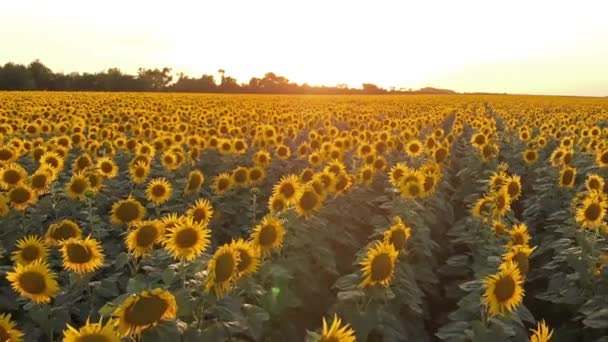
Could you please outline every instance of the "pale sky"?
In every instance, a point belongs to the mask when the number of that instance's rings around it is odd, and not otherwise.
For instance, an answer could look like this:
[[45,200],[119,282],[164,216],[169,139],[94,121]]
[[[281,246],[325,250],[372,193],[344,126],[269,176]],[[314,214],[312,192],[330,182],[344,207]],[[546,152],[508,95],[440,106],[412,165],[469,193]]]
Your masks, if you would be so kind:
[[32,0],[4,0],[1,5],[0,22],[0,65],[10,61],[26,64],[37,58],[55,71],[96,72],[115,66],[126,72],[135,73],[138,67],[172,67],[174,71],[199,76],[203,73],[215,73],[220,68],[243,83],[270,70],[297,83],[333,85],[344,83],[357,88],[364,81],[387,87],[417,88],[431,86],[465,91],[608,96],[608,1],[547,1],[543,0],[511,1],[390,1],[386,0],[350,1],[328,0],[190,1],[180,0],[162,1],[106,0],[102,1]]

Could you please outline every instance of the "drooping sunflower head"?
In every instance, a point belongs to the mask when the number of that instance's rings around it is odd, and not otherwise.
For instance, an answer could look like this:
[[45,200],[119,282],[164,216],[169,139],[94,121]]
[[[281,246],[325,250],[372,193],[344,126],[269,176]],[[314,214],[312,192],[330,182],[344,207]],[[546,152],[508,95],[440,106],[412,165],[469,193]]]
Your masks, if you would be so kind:
[[222,298],[230,291],[232,284],[238,277],[239,272],[238,268],[240,253],[234,248],[232,244],[226,244],[218,248],[209,262],[207,267],[208,275],[205,284],[206,291],[213,291],[217,298]]
[[53,181],[53,177],[43,170],[38,170],[32,174],[29,179],[28,183],[33,190],[39,196],[40,196],[48,192],[50,186]]
[[[365,184],[370,184],[372,183],[374,179],[375,169],[370,165],[365,164],[367,165],[362,165],[358,172],[358,179],[360,183]],[[323,189],[322,186],[321,189]]]
[[156,220],[149,221],[140,221],[134,222],[131,226],[131,230],[125,239],[125,243],[129,252],[130,253],[137,257],[141,257],[150,254],[156,243],[160,241],[164,232],[163,226],[161,222]]
[[31,235],[18,240],[16,243],[17,250],[12,253],[11,260],[16,264],[26,265],[36,261],[46,261],[48,254],[48,248],[45,242],[41,237]]
[[494,200],[491,196],[485,196],[483,197],[478,199],[472,207],[471,210],[471,214],[475,217],[484,217],[488,216],[491,212]]
[[510,211],[511,207],[511,199],[506,188],[503,187],[492,195],[493,200],[492,211],[493,216],[498,217],[502,217],[506,215]]
[[64,220],[51,224],[48,229],[46,233],[46,241],[49,245],[56,246],[67,240],[71,238],[80,238],[81,234],[81,230],[77,223],[73,221],[68,219],[64,219]]
[[409,239],[411,235],[411,228],[405,225],[400,217],[395,216],[394,223],[388,230],[384,232],[384,242],[387,243],[392,244],[395,250],[399,251],[405,248],[406,243]]
[[530,236],[528,231],[527,224],[521,223],[512,226],[512,227],[508,232],[511,240],[507,244],[506,248],[511,248],[514,246],[529,246]]
[[488,182],[488,190],[491,192],[498,191],[502,186],[506,184],[508,177],[506,173],[501,171],[497,171],[492,174]]
[[301,190],[295,200],[295,209],[297,213],[300,217],[304,217],[308,218],[322,206],[324,198],[324,195],[318,193],[318,192],[313,185],[314,183],[312,182],[305,185]]
[[7,279],[11,284],[12,288],[20,295],[29,299],[36,303],[49,303],[59,290],[59,285],[55,279],[57,275],[53,274],[45,262],[39,260],[25,265],[17,264],[12,272],[7,272]]
[[121,336],[125,335],[129,336],[138,335],[145,330],[151,327],[155,326],[163,320],[175,319],[177,311],[177,304],[175,298],[171,292],[159,288],[151,290],[146,290],[129,297],[114,311],[113,316],[119,320],[118,329]]
[[608,149],[600,149],[596,154],[596,163],[599,167],[604,168],[608,166]]
[[594,229],[598,228],[603,223],[608,205],[602,193],[594,190],[589,192],[583,200],[582,206],[576,210],[576,214],[575,219],[583,228]]
[[252,242],[243,240],[242,238],[237,240],[233,240],[231,244],[233,248],[237,251],[239,255],[239,259],[237,265],[238,276],[239,278],[249,274],[255,273],[260,265],[260,259],[259,250],[254,246]]
[[194,170],[189,173],[184,192],[187,194],[194,193],[198,193],[200,190],[203,184],[204,184],[205,178],[202,172],[198,170]]
[[68,324],[63,332],[63,342],[70,342],[96,341],[101,342],[120,342],[120,336],[116,330],[117,321],[110,319],[104,325],[101,320],[97,323],[90,323],[88,318],[86,324],[78,329],[77,329]]
[[20,165],[15,163],[11,163],[0,167],[0,188],[9,189],[19,184],[24,181],[27,177],[27,171]]
[[203,226],[207,226],[211,220],[214,212],[211,203],[206,199],[199,199],[190,207],[186,213],[186,215],[192,218],[194,222],[202,224]]
[[389,286],[395,271],[395,264],[398,256],[398,252],[393,245],[390,243],[376,241],[376,243],[369,247],[364,259],[360,263],[363,280],[359,285],[361,287],[373,287],[378,285],[386,287]]
[[347,324],[343,325],[341,320],[335,313],[331,324],[329,325],[324,316],[323,321],[323,326],[320,338],[320,342],[356,342],[355,331]]
[[507,227],[502,221],[498,220],[493,220],[492,225],[492,231],[493,231],[495,235],[501,235],[506,233],[507,231]]
[[222,194],[228,190],[233,186],[231,175],[227,173],[221,173],[213,179],[213,187],[214,191],[217,195],[221,195]]
[[94,271],[102,266],[105,258],[101,244],[96,240],[89,237],[84,239],[78,238],[72,238],[65,241],[61,244],[61,249],[64,269],[78,273],[86,273]]
[[146,196],[148,200],[156,205],[160,205],[168,201],[172,194],[173,188],[170,182],[164,178],[155,178],[149,182],[145,192]]
[[577,171],[576,168],[571,167],[567,166],[564,166],[560,172],[559,186],[563,188],[567,188],[570,189],[574,187],[575,183],[576,175]]
[[270,212],[273,213],[280,213],[287,209],[288,208],[288,204],[284,197],[279,194],[275,195],[272,195],[269,199],[268,207]]
[[165,249],[173,258],[190,261],[201,255],[210,243],[210,232],[203,224],[195,222],[191,217],[186,217],[176,222],[173,228],[167,230],[163,240],[163,245]]
[[596,174],[589,174],[586,179],[585,184],[586,187],[588,191],[603,191],[605,184],[604,178]]
[[517,200],[521,195],[522,189],[520,176],[516,175],[511,175],[511,176],[507,178],[505,182],[504,187],[506,187],[508,195],[514,200]]
[[13,342],[21,342],[24,334],[16,328],[16,324],[12,320],[10,314],[0,314],[0,341]]
[[112,205],[111,214],[111,222],[114,224],[128,224],[134,221],[141,220],[145,215],[146,210],[141,203],[131,196],[126,199],[117,201]]
[[252,231],[250,240],[255,247],[262,255],[268,255],[274,250],[279,249],[283,244],[285,232],[285,229],[281,221],[276,217],[272,215],[266,215],[258,225]]
[[244,167],[240,166],[238,167],[232,171],[231,175],[232,183],[237,186],[243,186],[247,183],[248,177],[248,169]]
[[523,280],[519,269],[515,263],[509,261],[501,264],[499,270],[496,274],[490,275],[484,280],[485,290],[483,297],[483,301],[490,316],[502,316],[516,309],[521,303],[523,299],[524,291],[522,286]]
[[508,252],[504,254],[502,258],[504,262],[512,262],[516,264],[520,271],[520,272],[524,278],[529,270],[529,257],[537,247],[531,248],[524,245],[517,245],[510,248]]

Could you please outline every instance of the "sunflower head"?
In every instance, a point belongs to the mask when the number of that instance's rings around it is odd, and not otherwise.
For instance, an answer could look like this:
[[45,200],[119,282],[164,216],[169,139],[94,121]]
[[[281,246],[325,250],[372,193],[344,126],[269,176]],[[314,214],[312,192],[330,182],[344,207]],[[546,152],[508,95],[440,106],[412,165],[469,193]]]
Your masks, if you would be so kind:
[[101,320],[97,323],[91,323],[88,318],[86,324],[78,329],[76,329],[68,324],[63,333],[64,337],[63,342],[70,342],[94,341],[105,342],[120,342],[120,337],[116,329],[118,322],[110,319],[104,325]]
[[563,188],[565,188],[570,189],[574,187],[577,170],[574,168],[568,166],[564,166],[560,172],[559,186]]
[[244,167],[240,166],[239,166],[231,173],[232,183],[238,186],[243,186],[247,183],[248,179],[248,169]]
[[283,197],[288,203],[292,204],[298,196],[300,194],[302,186],[297,175],[289,175],[281,178],[278,184],[273,187],[273,195],[279,195]]
[[490,275],[483,281],[486,289],[483,298],[484,303],[490,316],[502,316],[516,309],[522,303],[524,291],[522,286],[523,280],[519,269],[515,263],[509,261],[502,263],[497,274]]
[[363,280],[359,286],[362,287],[373,287],[378,285],[386,287],[390,285],[395,269],[395,265],[398,255],[398,253],[393,244],[389,243],[376,241],[374,245],[370,246],[364,258],[360,263]]
[[86,273],[94,271],[103,265],[104,259],[105,259],[101,245],[97,240],[88,237],[84,239],[78,238],[72,238],[65,241],[61,244],[61,249],[63,260],[63,265],[64,269],[78,273]]
[[225,192],[230,189],[233,185],[231,176],[227,173],[221,173],[213,179],[213,188],[215,193],[219,195],[223,194]]
[[273,213],[280,213],[287,209],[288,205],[287,201],[284,198],[284,197],[279,194],[275,195],[273,195],[269,198],[269,202],[268,207],[269,207],[269,211]]
[[194,170],[189,173],[187,181],[185,187],[185,191],[184,191],[186,194],[195,193],[199,192],[203,184],[204,184],[205,178],[202,172],[198,170]]
[[129,297],[114,311],[113,316],[119,320],[118,329],[120,334],[129,336],[138,335],[145,330],[151,327],[155,326],[163,320],[175,319],[177,311],[177,306],[175,298],[171,292],[158,288],[151,290],[146,290]]
[[540,320],[542,321],[538,322],[536,330],[530,330],[532,331],[532,335],[530,337],[530,342],[548,342],[551,338],[553,334],[553,330],[548,327],[544,320]]
[[217,298],[223,298],[230,290],[233,282],[238,277],[239,271],[238,267],[239,263],[240,253],[236,250],[232,244],[226,244],[218,248],[209,262],[207,267],[208,275],[205,284],[206,291],[213,291]]
[[167,230],[163,240],[164,247],[170,255],[176,259],[190,261],[201,255],[210,243],[210,232],[203,224],[195,222],[192,217],[186,217],[174,223],[173,228]]
[[531,248],[524,245],[518,245],[514,246],[506,253],[502,256],[504,263],[509,261],[515,263],[519,269],[523,277],[528,273],[529,267],[529,257],[537,247]]
[[604,178],[596,174],[589,174],[586,179],[585,184],[586,187],[588,191],[603,191],[605,184]]
[[59,290],[59,286],[56,280],[56,276],[49,268],[46,262],[39,260],[25,265],[17,264],[12,272],[7,272],[7,279],[11,284],[12,288],[20,295],[29,299],[36,303],[49,303]]
[[73,175],[67,185],[66,184],[65,192],[68,197],[74,199],[83,200],[87,191],[90,187],[89,177],[86,174],[78,172]]
[[117,201],[112,205],[111,212],[111,222],[114,224],[128,224],[132,222],[140,220],[144,217],[146,211],[141,203],[131,196],[126,199]]
[[575,219],[583,228],[594,229],[598,228],[603,223],[608,205],[602,193],[594,190],[589,192],[584,198],[583,201],[582,206],[576,210],[576,214]]
[[155,178],[149,182],[145,192],[146,196],[148,200],[156,205],[160,205],[168,201],[172,194],[173,188],[170,182],[164,178]]
[[341,319],[336,315],[334,315],[333,320],[329,325],[324,316],[323,321],[323,326],[320,339],[321,342],[356,342],[355,331],[347,324],[343,325]]
[[26,265],[36,261],[46,261],[48,253],[48,248],[45,242],[41,237],[31,235],[21,239],[16,242],[17,250],[12,253],[11,260],[17,264]]
[[240,239],[238,240],[233,240],[231,244],[234,249],[239,255],[239,257],[237,265],[238,277],[240,277],[256,272],[260,264],[260,260],[259,249],[255,248],[252,242]]
[[527,224],[521,223],[512,226],[512,227],[508,232],[511,240],[507,244],[507,248],[510,248],[514,246],[529,246],[530,236],[528,231]]
[[150,168],[149,164],[143,161],[139,161],[130,166],[129,169],[130,177],[135,184],[139,184],[143,183],[148,176]]
[[298,215],[302,217],[309,217],[321,207],[324,199],[323,195],[318,192],[314,186],[314,182],[311,182],[303,187],[300,191],[295,201],[295,208]]
[[262,220],[253,230],[251,234],[251,241],[253,245],[262,255],[267,255],[279,248],[283,245],[285,230],[281,221],[276,217],[272,215],[267,215]]
[[13,342],[22,341],[24,335],[21,331],[16,328],[16,324],[12,320],[10,314],[0,314],[0,341]]
[[387,243],[392,244],[394,248],[398,251],[404,249],[407,242],[411,235],[411,228],[404,224],[400,217],[395,216],[394,223],[388,230],[384,232],[384,242]]
[[28,185],[24,183],[20,183],[11,189],[8,193],[8,198],[12,206],[17,210],[25,210],[29,206],[36,203],[38,198],[36,192]]
[[109,157],[103,157],[99,159],[98,159],[96,164],[98,172],[99,172],[105,177],[110,179],[116,177],[118,173],[118,167],[114,161]]
[[193,206],[190,207],[186,213],[186,215],[192,218],[194,222],[202,224],[203,226],[207,226],[211,220],[214,212],[211,203],[206,199],[200,199],[195,202]]
[[27,171],[23,167],[18,164],[14,163],[10,163],[5,165],[0,168],[0,188],[9,189],[19,184],[24,181],[27,177]]
[[265,170],[261,167],[257,166],[255,166],[248,169],[247,178],[247,182],[248,184],[253,186],[258,185],[263,182],[266,176]]
[[129,252],[130,253],[137,257],[142,257],[149,254],[152,250],[155,244],[159,242],[164,232],[163,226],[161,222],[156,220],[151,221],[139,221],[135,222],[130,226],[132,228],[126,237],[125,243]]

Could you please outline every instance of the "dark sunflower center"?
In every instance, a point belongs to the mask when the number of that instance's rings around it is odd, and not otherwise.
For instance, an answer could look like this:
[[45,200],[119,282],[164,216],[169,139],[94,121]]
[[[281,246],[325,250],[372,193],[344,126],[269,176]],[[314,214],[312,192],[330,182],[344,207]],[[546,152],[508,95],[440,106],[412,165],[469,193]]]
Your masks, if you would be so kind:
[[527,274],[527,273],[529,269],[529,263],[528,256],[524,253],[519,253],[515,254],[512,260],[517,264],[519,269],[523,275]]
[[531,151],[526,153],[526,160],[531,161],[535,160],[536,156],[536,153]]
[[3,174],[3,181],[11,185],[14,185],[18,183],[22,180],[21,174],[16,170],[8,169],[10,170],[6,170]]
[[79,179],[74,180],[70,186],[70,190],[75,193],[77,194],[81,194],[84,193],[87,189],[87,184],[86,180],[82,179],[79,178]]
[[216,282],[220,283],[229,280],[233,272],[235,265],[235,261],[234,256],[230,253],[226,253],[221,255],[216,259],[215,270],[215,278]]
[[31,262],[36,260],[41,256],[41,252],[39,248],[37,246],[33,245],[28,245],[22,249],[20,254],[21,254],[22,259],[27,262]]
[[67,255],[70,262],[80,264],[86,263],[90,261],[92,256],[91,251],[87,247],[80,244],[73,243],[67,245]]
[[129,201],[128,202],[124,202],[119,205],[116,211],[116,215],[121,221],[126,222],[130,222],[139,218],[139,208],[136,203]]
[[518,184],[515,182],[510,182],[507,187],[507,190],[510,196],[514,196],[518,194],[520,189]]
[[523,245],[524,243],[524,238],[523,234],[517,233],[512,237],[513,245]]
[[363,171],[363,178],[364,180],[368,180],[372,178],[372,171],[368,169],[367,169]]
[[295,193],[295,187],[290,183],[286,183],[281,186],[280,193],[284,195],[287,198],[291,198]]
[[501,210],[505,208],[506,204],[506,200],[504,196],[498,196],[496,199],[496,206],[498,210]]
[[345,189],[348,184],[348,180],[344,177],[340,177],[340,178],[336,184],[336,189],[337,191],[341,191]]
[[479,145],[481,145],[485,143],[485,136],[481,135],[477,135],[475,138],[475,143]]
[[438,163],[440,163],[444,161],[447,155],[447,151],[444,149],[438,149],[435,154],[435,161]]
[[91,161],[87,158],[79,158],[77,162],[77,165],[79,169],[84,169],[90,166],[91,166]]
[[430,176],[426,176],[425,179],[423,186],[425,192],[428,192],[432,190],[434,186],[435,182],[434,177]]
[[484,157],[488,157],[492,156],[495,152],[495,148],[490,145],[485,145],[482,151]]
[[235,149],[241,151],[239,150],[243,150],[245,148],[244,144],[241,141],[237,141],[235,144]]
[[277,198],[278,199],[273,200],[272,205],[273,210],[277,212],[278,212],[282,211],[285,207],[285,205],[283,201],[281,199]]
[[513,278],[509,276],[501,278],[496,282],[494,292],[496,298],[499,303],[503,303],[512,298],[515,293],[516,284]]
[[252,262],[252,258],[248,251],[242,249],[240,250],[239,251],[239,261],[237,265],[238,271],[241,272],[245,270],[250,266]]
[[55,229],[53,231],[51,235],[53,239],[60,241],[61,240],[65,240],[74,237],[76,237],[76,230],[73,226],[64,223]]
[[268,247],[273,245],[277,238],[277,232],[275,227],[271,225],[266,225],[261,228],[261,230],[259,236],[259,242],[261,246],[263,246]]
[[151,296],[149,297],[145,297],[139,298],[136,302],[126,309],[125,314],[125,321],[131,325],[140,326],[146,326],[158,322],[165,313],[169,306],[164,300],[156,296]]
[[167,192],[165,186],[161,184],[154,185],[151,192],[154,197],[160,197],[164,196]]
[[604,164],[608,164],[608,152],[604,152],[606,153],[602,153],[602,155],[600,157],[601,162]]
[[309,191],[305,191],[307,192],[304,192],[299,201],[299,204],[302,209],[307,210],[312,210],[318,203],[318,199],[314,192]]
[[92,333],[90,334],[82,335],[78,337],[78,342],[111,342],[112,340],[107,336],[100,333]]
[[572,171],[573,170],[566,170],[563,175],[562,181],[563,179],[563,184],[567,185],[571,184],[573,180],[574,174]]
[[6,331],[4,327],[0,326],[0,341],[10,341],[10,334]]
[[136,242],[138,246],[143,247],[147,247],[153,244],[156,240],[158,236],[158,230],[154,226],[150,225],[146,225],[139,228],[136,237]]
[[405,232],[401,229],[397,229],[399,230],[395,230],[391,233],[390,240],[390,241],[397,250],[398,250],[402,249],[405,245],[406,240],[406,236]]
[[3,161],[9,160],[13,157],[13,153],[10,150],[6,149],[0,149],[0,160],[5,160]]
[[108,162],[104,162],[103,164],[102,162],[100,169],[101,167],[102,172],[107,173],[111,173],[113,169],[113,165],[112,164]]
[[411,144],[409,147],[409,151],[413,153],[417,153],[420,149],[420,146],[417,144]]
[[277,150],[277,154],[280,156],[286,156],[287,154],[287,149],[282,147]]
[[234,178],[235,182],[240,183],[244,183],[247,179],[247,175],[246,170],[240,169],[234,173]]
[[600,182],[596,179],[590,179],[589,184],[589,188],[595,190],[599,190],[600,186]]
[[401,169],[395,169],[392,174],[394,179],[397,180],[401,179],[404,175],[404,171]]
[[19,284],[22,289],[27,293],[32,294],[40,294],[44,293],[47,288],[47,286],[44,275],[38,272],[34,271],[29,271],[22,274],[19,278]]
[[190,190],[197,189],[201,184],[201,179],[199,175],[198,174],[194,174],[190,176],[188,183],[188,189]]
[[419,195],[421,190],[418,184],[416,183],[411,183],[408,188],[410,194],[415,197]]
[[140,178],[146,175],[146,171],[143,167],[139,167],[135,169],[135,173],[136,177]]
[[256,181],[261,178],[261,172],[259,170],[253,169],[255,170],[251,170],[251,173],[250,171],[249,176],[252,181]]
[[48,157],[50,158],[46,158],[45,162],[50,165],[54,168],[57,168],[59,165],[59,160],[53,157]]
[[179,231],[176,236],[175,241],[176,245],[180,248],[189,248],[193,247],[197,243],[199,239],[199,235],[194,228],[189,228]]
[[500,223],[495,223],[493,227],[496,234],[503,234],[505,232],[506,228],[504,224]]
[[196,208],[192,213],[193,220],[198,223],[203,222],[207,217],[207,213],[206,209],[202,208]]
[[262,155],[258,158],[259,160],[259,162],[263,164],[264,163],[266,163],[267,159],[268,158],[264,155]]
[[377,169],[379,170],[383,168],[385,164],[383,160],[381,159],[376,159],[373,164],[375,169]]
[[223,178],[218,181],[218,188],[219,190],[223,190],[227,189],[230,183],[231,182],[227,179]]
[[32,187],[36,189],[40,189],[46,187],[47,176],[44,174],[35,174],[31,179],[31,183]]
[[602,209],[600,205],[596,203],[591,203],[585,210],[584,214],[586,219],[590,221],[594,221],[598,219],[599,219],[600,215],[601,215]]
[[372,281],[382,281],[386,279],[390,276],[393,266],[390,257],[386,254],[380,254],[375,256],[371,264],[371,277]]
[[32,195],[28,190],[22,187],[18,187],[18,188],[13,189],[10,193],[9,197],[11,201],[17,204],[21,204],[25,203],[31,199]]

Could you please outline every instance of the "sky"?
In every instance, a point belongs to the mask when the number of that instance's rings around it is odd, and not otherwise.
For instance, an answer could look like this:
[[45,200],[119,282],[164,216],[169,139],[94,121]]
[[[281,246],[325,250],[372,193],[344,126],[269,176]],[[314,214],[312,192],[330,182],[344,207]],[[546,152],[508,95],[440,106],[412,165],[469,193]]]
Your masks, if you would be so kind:
[[304,1],[280,0],[164,1],[106,0],[102,1],[34,0],[5,0],[0,15],[0,65],[9,61],[26,64],[38,58],[55,72],[98,72],[115,66],[128,73],[136,73],[138,68],[170,67],[175,71],[198,77],[203,73],[216,74],[219,68],[242,83],[271,71],[286,77],[292,82],[331,86],[341,84],[358,87],[364,82],[374,83],[383,87],[412,88],[431,86],[465,92],[477,91],[538,94],[608,96],[608,1],[561,1],[557,0],[467,1],[310,0]]

